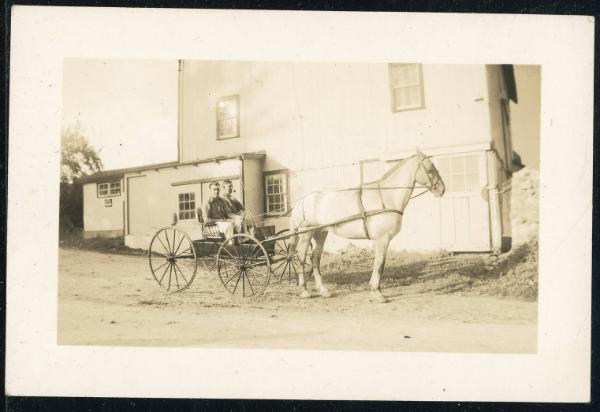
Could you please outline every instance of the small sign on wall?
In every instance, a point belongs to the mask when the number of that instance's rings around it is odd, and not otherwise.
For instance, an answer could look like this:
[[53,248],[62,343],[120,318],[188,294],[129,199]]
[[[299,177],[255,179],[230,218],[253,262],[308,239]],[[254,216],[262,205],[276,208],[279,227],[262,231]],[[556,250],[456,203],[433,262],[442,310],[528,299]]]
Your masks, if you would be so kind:
[[104,204],[105,202],[105,207],[112,207],[112,198],[108,198],[110,199],[105,199]]

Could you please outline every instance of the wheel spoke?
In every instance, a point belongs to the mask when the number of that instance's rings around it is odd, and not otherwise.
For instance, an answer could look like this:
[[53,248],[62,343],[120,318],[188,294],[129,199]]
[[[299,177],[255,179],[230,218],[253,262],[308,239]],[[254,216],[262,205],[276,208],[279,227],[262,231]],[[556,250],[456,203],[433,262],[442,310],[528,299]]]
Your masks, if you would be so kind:
[[[162,282],[164,278],[169,267],[166,267],[158,283],[162,286]],[[171,263],[169,262],[168,262],[169,264]]]
[[168,248],[169,246],[168,253],[172,255],[173,250],[172,252],[171,245],[169,239],[168,232],[169,231],[165,230],[165,238],[167,242]]
[[236,268],[240,266],[239,265],[230,261],[225,259],[221,259],[220,262],[223,262],[221,263],[226,264],[232,266]]
[[235,256],[234,256],[228,251],[226,247],[225,248],[224,246],[222,250],[226,252],[232,259],[239,260],[239,258]]
[[285,274],[289,264],[289,261],[288,263],[286,259],[286,264],[281,272],[281,274],[279,278],[279,282],[280,281],[284,278],[283,277]]
[[247,275],[246,275],[248,283],[249,286],[251,291],[252,291],[252,295],[255,295],[256,294],[253,287],[249,276]]
[[182,255],[175,256],[176,259],[181,259],[179,260],[187,259],[191,259],[195,257],[193,254],[185,255],[182,254]]
[[241,274],[241,270],[235,273],[230,277],[228,277],[226,282],[224,282],[225,287],[233,278],[234,278],[239,274]]
[[235,294],[237,288],[239,283],[240,278],[242,274],[241,270],[240,272],[240,274],[237,278],[237,280],[233,290],[232,294]]
[[250,257],[251,258],[253,258],[259,255],[257,254],[260,253],[262,251],[260,247],[256,246],[255,250],[254,251]]
[[[162,256],[163,258],[168,259],[169,257],[168,255],[159,251],[155,250],[151,251],[152,254],[157,254]],[[159,258],[156,256],[152,257],[150,258]]]
[[178,290],[180,289],[178,277],[177,271],[175,267],[175,264],[173,264],[173,273],[174,271],[176,285]]
[[[174,255],[178,255],[177,254],[179,250],[179,246],[180,248],[181,244],[185,238],[186,237],[182,236],[178,244],[176,249],[175,250]],[[184,249],[184,251],[182,253],[186,251]]]
[[170,290],[171,285],[172,271],[172,263],[169,267],[169,278],[167,290]]
[[170,262],[167,259],[164,263],[156,268],[153,268],[154,272],[158,271],[158,270]]
[[267,263],[268,261],[269,260],[264,258],[259,261],[258,260],[254,263],[246,263],[246,266],[250,266],[250,267],[263,265]]
[[245,290],[246,276],[245,272],[242,272],[242,294],[244,298],[245,296]]
[[176,254],[175,251],[175,247],[176,231],[177,233],[176,229],[173,229],[173,243],[172,241],[173,247],[173,252],[174,256]]
[[271,270],[275,271],[278,270],[284,263],[288,262],[287,259],[284,259],[276,263],[280,263]]
[[261,277],[265,277],[267,275],[266,273],[262,273],[250,268],[248,268],[248,272],[249,271],[256,273],[257,275]]
[[176,263],[174,263],[176,270],[179,270],[180,274],[184,281],[185,281],[186,285],[190,284],[189,283],[184,275],[182,270],[180,269],[178,264]]
[[164,249],[167,254],[167,255],[164,256],[168,256],[169,250],[165,245],[163,241],[160,238],[160,233],[156,235],[156,239],[160,242]]

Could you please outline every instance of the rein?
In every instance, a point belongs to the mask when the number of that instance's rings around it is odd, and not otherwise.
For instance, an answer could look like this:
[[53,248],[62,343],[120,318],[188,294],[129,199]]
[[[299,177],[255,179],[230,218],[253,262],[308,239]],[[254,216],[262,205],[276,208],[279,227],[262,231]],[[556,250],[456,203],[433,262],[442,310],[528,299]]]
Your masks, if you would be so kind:
[[[431,157],[429,156],[423,156],[420,161],[418,167],[423,169],[429,183],[429,185],[421,186],[390,186],[380,186],[381,181],[385,180],[389,175],[393,173],[400,164],[388,171],[380,178],[374,181],[362,184],[361,186],[353,188],[335,189],[325,189],[313,191],[303,196],[298,201],[302,200],[309,195],[314,193],[331,192],[343,192],[356,191],[360,192],[359,197],[359,206],[360,214],[352,216],[350,220],[362,218],[365,233],[369,239],[368,232],[366,225],[366,217],[386,212],[395,213],[402,215],[404,211],[386,208],[381,197],[382,208],[373,212],[365,210],[362,204],[362,191],[367,190],[377,190],[380,192],[383,190],[416,189],[426,189],[419,193],[411,196],[408,200],[412,200],[425,194],[434,189],[440,183],[441,179],[437,176],[434,182],[423,162],[425,158]],[[260,217],[268,215],[275,218],[286,216],[291,214],[293,207],[289,210],[278,214],[268,212],[256,215],[251,213],[251,217]],[[336,223],[323,226],[325,227],[341,223],[336,221]]]

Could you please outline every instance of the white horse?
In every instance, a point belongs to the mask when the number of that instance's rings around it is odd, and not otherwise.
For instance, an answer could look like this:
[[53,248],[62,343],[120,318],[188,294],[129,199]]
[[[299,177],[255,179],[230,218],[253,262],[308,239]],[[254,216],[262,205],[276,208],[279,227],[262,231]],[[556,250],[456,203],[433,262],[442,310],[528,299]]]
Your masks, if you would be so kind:
[[[373,239],[375,257],[372,275],[370,280],[371,300],[378,302],[388,301],[380,290],[380,282],[384,268],[388,245],[401,228],[403,212],[417,184],[429,190],[438,198],[444,194],[445,186],[437,170],[429,158],[417,149],[417,153],[394,166],[378,180],[364,184],[358,188],[312,192],[295,203],[291,216],[291,230],[299,233],[290,240],[292,251],[296,251],[304,267],[307,246],[311,240],[315,238],[315,245],[311,256],[312,270],[315,280],[315,287],[323,297],[332,296],[323,284],[320,269],[320,260],[326,238],[330,231],[341,237],[349,239]],[[311,296],[307,289],[303,271],[299,272],[300,297],[306,298]]]

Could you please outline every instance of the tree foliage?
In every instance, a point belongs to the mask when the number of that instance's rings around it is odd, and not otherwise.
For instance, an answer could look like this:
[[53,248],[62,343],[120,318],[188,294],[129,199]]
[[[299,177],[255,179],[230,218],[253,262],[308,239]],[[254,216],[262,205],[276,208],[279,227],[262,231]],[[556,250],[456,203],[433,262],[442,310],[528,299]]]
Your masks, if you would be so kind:
[[79,125],[65,129],[62,133],[61,138],[61,159],[60,192],[59,220],[61,237],[83,227],[83,193],[82,186],[78,181],[79,178],[102,170],[102,162],[96,149],[90,145],[84,133]]
[[96,149],[89,144],[80,126],[76,125],[68,128],[63,131],[61,138],[61,182],[73,183],[74,180],[99,171],[103,168],[102,162]]

